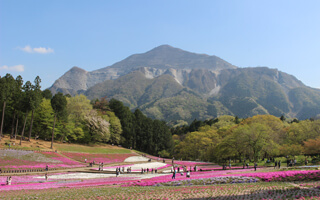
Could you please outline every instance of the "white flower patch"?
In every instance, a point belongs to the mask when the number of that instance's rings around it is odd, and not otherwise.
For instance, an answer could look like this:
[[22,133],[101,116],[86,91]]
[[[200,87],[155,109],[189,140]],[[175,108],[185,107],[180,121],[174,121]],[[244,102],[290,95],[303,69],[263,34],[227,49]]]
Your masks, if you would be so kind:
[[[141,168],[145,169],[149,168],[149,172],[151,172],[152,167],[153,169],[163,167],[167,165],[166,163],[154,162],[147,162],[149,163],[145,163],[135,164],[131,166],[130,166],[132,170],[138,171],[136,170],[141,170]],[[115,171],[116,169],[116,167],[112,168],[104,169],[106,171]],[[127,169],[127,167],[124,168]]]
[[123,161],[126,162],[139,162],[148,161],[149,159],[145,157],[139,156],[132,156],[127,158]]

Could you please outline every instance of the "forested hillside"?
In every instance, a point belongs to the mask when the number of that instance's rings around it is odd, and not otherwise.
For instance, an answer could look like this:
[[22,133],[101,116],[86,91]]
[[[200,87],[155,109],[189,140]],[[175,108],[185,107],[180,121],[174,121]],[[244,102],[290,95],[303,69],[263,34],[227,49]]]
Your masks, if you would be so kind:
[[72,97],[61,93],[56,93],[53,97],[50,90],[41,91],[41,81],[40,76],[36,78],[33,85],[29,80],[24,85],[21,75],[15,79],[9,74],[0,79],[0,91],[1,114],[1,129],[0,138],[5,134],[9,134],[11,138],[16,138],[20,143],[39,138],[44,140],[87,144],[100,143],[105,143],[123,145],[124,147],[131,148],[155,155],[159,154],[168,156],[172,149],[172,138],[169,128],[165,122],[148,118],[144,115],[138,109],[133,113],[119,101],[113,99],[109,102],[106,98],[97,99],[91,102],[85,95],[77,95]]
[[316,156],[320,155],[320,120],[309,120],[299,121],[295,119],[287,119],[283,116],[280,118],[270,115],[257,115],[250,118],[242,119],[231,116],[222,116],[215,119],[203,121],[194,120],[190,125],[178,126],[171,129],[175,146],[173,155],[177,158],[196,160],[197,159],[207,161],[224,162],[230,159],[240,161],[246,160],[256,161],[264,158],[268,159],[274,157],[288,157],[291,159],[295,156],[301,155]]

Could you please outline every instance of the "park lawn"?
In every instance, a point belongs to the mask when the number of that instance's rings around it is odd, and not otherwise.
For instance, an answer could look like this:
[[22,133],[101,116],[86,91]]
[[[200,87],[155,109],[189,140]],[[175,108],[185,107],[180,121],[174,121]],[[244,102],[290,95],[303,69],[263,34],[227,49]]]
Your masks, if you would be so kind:
[[107,186],[92,187],[72,188],[60,188],[40,190],[1,191],[0,192],[0,199],[213,199],[286,199],[320,199],[320,189],[316,188],[311,189],[307,188],[300,188],[289,183],[269,183],[262,182],[258,183],[229,184],[221,185],[199,186],[167,187],[129,187]]
[[100,154],[94,153],[86,153],[68,152],[62,152],[63,155],[74,160],[76,160],[80,162],[84,162],[86,158],[87,160],[87,162],[91,162],[95,161],[95,163],[97,163],[101,162],[105,164],[108,163],[119,163],[124,162],[125,159],[132,156],[136,156],[136,154],[130,153],[124,154],[126,153],[110,153],[108,154],[104,153]]
[[98,154],[129,154],[132,152],[128,149],[109,145],[89,146],[73,144],[55,144],[55,149],[59,150],[57,151],[68,152],[89,153]]

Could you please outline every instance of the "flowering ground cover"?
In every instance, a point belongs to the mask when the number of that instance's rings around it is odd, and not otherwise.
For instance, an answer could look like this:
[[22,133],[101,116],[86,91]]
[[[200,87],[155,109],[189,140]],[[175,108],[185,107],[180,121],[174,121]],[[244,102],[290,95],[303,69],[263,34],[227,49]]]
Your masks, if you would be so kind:
[[134,187],[124,188],[112,186],[89,187],[85,188],[59,188],[36,191],[38,190],[9,191],[0,191],[0,199],[113,199],[168,199],[246,199],[320,199],[320,190],[315,188],[309,189],[299,188],[286,183],[246,183],[242,184],[231,184],[208,186],[195,186],[173,187]]
[[[231,172],[227,170],[222,170],[220,171],[213,171],[195,172],[191,172],[190,174],[190,178],[187,178],[185,173],[182,175],[179,173],[176,174],[175,179],[172,179],[172,174],[170,173],[162,176],[150,178],[151,179],[145,179],[138,182],[132,182],[121,185],[124,186],[155,186],[161,184],[166,185],[163,183],[166,183],[174,181],[185,181],[189,180],[206,179],[214,177],[231,176],[244,176],[246,175],[231,174]],[[243,169],[241,170],[233,170],[233,173],[237,173],[244,172],[252,171],[252,169]]]
[[247,173],[242,174],[238,174],[236,175],[243,176],[247,176],[260,178],[263,181],[269,182],[272,181],[272,182],[279,181],[291,181],[289,182],[298,181],[309,181],[320,180],[320,170],[302,170],[300,171],[281,171],[267,172]]
[[18,150],[10,149],[5,150],[0,150],[0,168],[3,170],[8,170],[31,169],[44,169],[47,165],[51,168],[63,168],[80,167],[84,167],[84,165],[77,162],[64,157],[54,152],[38,152]]
[[[314,199],[320,195],[319,181],[309,181],[318,176],[320,170],[315,170],[301,171],[255,172],[251,169],[242,169],[238,170],[226,170],[214,171],[192,172],[189,179],[184,175],[177,174],[176,179],[172,179],[172,174],[122,174],[117,178],[115,174],[95,173],[59,173],[49,174],[49,180],[45,181],[44,175],[36,175],[12,176],[12,186],[5,186],[6,177],[0,175],[0,199],[23,198],[27,197],[22,195],[21,191],[27,192],[28,198],[63,199],[166,199],[213,199],[249,199],[247,198],[256,199]],[[301,173],[310,178],[308,183],[292,184],[289,182],[261,182],[256,177],[264,181],[272,177],[294,177],[301,176]],[[157,186],[155,187],[135,187],[137,186]],[[59,190],[59,193],[53,191],[52,188]],[[74,188],[66,190],[59,188]],[[40,190],[34,193],[33,190]],[[16,193],[12,193],[13,189]]]
[[124,162],[125,159],[132,156],[136,156],[137,155],[132,153],[120,154],[100,154],[84,153],[66,152],[62,152],[61,154],[78,161],[83,162],[87,159],[87,163],[94,161],[95,161],[95,163],[103,162],[104,164],[111,163],[117,163]]

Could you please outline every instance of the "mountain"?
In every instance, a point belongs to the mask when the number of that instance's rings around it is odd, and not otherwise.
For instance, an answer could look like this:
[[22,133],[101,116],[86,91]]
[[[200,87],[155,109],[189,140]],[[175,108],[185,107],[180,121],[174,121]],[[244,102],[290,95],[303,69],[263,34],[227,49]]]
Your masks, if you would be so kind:
[[50,89],[53,93],[60,92],[67,93],[74,95],[81,93],[86,94],[90,100],[103,97],[115,98],[123,102],[132,109],[138,108],[149,117],[170,121],[180,120],[191,121],[196,118],[201,120],[226,114],[235,115],[239,117],[248,117],[258,114],[271,114],[277,116],[295,117],[302,119],[313,117],[320,113],[320,91],[306,86],[293,76],[283,72],[265,67],[239,68],[215,56],[187,52],[167,45],[162,45],[145,53],[133,55],[108,67],[89,72],[74,66],[55,82]]
[[153,78],[165,73],[173,74],[177,80],[182,82],[189,72],[194,69],[207,69],[213,71],[218,71],[222,69],[234,69],[236,67],[217,57],[200,54],[191,53],[168,45],[162,45],[142,54],[136,54],[129,57],[108,67],[89,72],[86,71],[77,67],[74,67],[67,72],[61,77],[49,88],[54,94],[57,92],[69,93],[72,95],[85,91],[96,84],[108,80],[113,80],[136,70],[140,70],[144,72],[148,78]]

